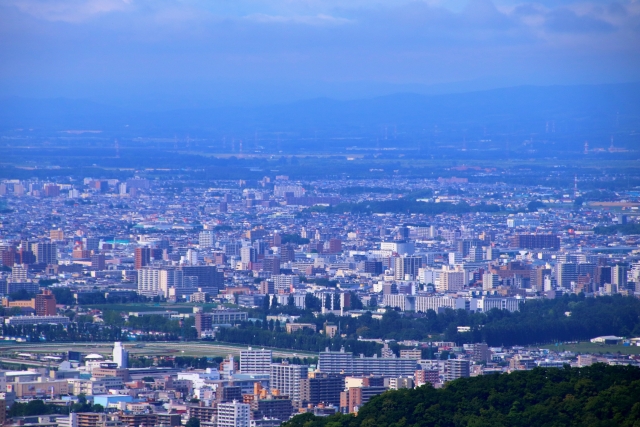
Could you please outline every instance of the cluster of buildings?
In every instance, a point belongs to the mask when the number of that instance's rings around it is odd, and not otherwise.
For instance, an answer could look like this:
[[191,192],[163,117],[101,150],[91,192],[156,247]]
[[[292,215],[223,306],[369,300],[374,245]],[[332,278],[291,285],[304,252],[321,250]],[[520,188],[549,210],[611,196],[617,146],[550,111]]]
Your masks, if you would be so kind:
[[[340,350],[320,352],[314,364],[297,364],[284,360],[275,360],[271,349],[245,348],[223,360],[216,369],[185,369],[158,366],[134,368],[128,366],[129,353],[120,342],[116,342],[109,360],[100,354],[82,354],[72,350],[58,357],[46,356],[51,360],[57,360],[55,368],[36,368],[20,371],[0,371],[1,405],[10,406],[17,401],[26,402],[33,399],[43,399],[47,404],[68,407],[82,396],[92,407],[93,411],[75,411],[68,415],[23,416],[7,420],[8,425],[64,427],[123,427],[180,426],[193,419],[198,419],[202,427],[230,427],[277,426],[297,414],[310,412],[321,417],[337,413],[355,413],[373,397],[390,390],[419,387],[426,384],[438,388],[450,381],[460,378],[533,369],[539,367],[587,366],[594,363],[640,365],[640,358],[604,355],[577,354],[550,349],[492,348],[483,343],[458,346],[450,342],[404,342],[398,358],[385,343],[381,357],[365,357]],[[434,352],[436,359],[423,359],[424,351]],[[622,339],[618,337],[599,337],[602,341]]]
[[[73,323],[62,311],[81,305],[85,296],[99,294],[107,301],[187,302],[194,305],[195,328],[200,339],[215,337],[216,330],[248,319],[248,308],[290,305],[320,313],[357,317],[368,311],[379,317],[386,308],[409,312],[441,311],[454,308],[483,313],[495,308],[515,312],[529,299],[554,298],[571,292],[594,297],[613,294],[640,295],[640,236],[627,233],[598,234],[599,227],[639,224],[640,193],[629,191],[619,194],[620,202],[605,206],[586,205],[577,214],[572,203],[580,193],[566,194],[566,190],[448,180],[350,180],[291,182],[285,175],[254,182],[163,182],[137,178],[124,181],[87,178],[82,182],[3,181],[0,194],[11,213],[0,217],[0,288],[5,332],[9,326]],[[69,395],[83,394],[106,411],[74,414],[37,425],[100,426],[180,425],[190,418],[198,418],[203,426],[276,426],[293,414],[308,411],[321,415],[357,411],[368,399],[386,390],[430,383],[436,386],[459,377],[576,362],[573,355],[490,348],[481,343],[458,348],[451,342],[430,345],[441,360],[424,360],[422,343],[396,357],[385,348],[379,357],[366,357],[341,351],[320,352],[316,366],[274,361],[270,350],[245,350],[223,362],[218,369],[181,371],[173,368],[129,368],[123,347],[117,343],[111,361],[92,355],[70,357],[55,371],[6,372],[7,399],[44,398],[67,405]],[[417,201],[436,208],[439,203],[469,207],[457,213],[361,213],[352,207],[374,202],[397,202],[399,192],[422,194]],[[333,324],[318,332],[314,324],[297,323],[293,317],[285,322],[287,333],[306,328],[332,337],[341,332]],[[230,309],[201,310],[201,304],[211,301],[235,306]],[[69,290],[73,300],[58,304],[52,290]],[[545,209],[528,209],[530,202],[544,203]],[[500,213],[486,211],[487,203]]]

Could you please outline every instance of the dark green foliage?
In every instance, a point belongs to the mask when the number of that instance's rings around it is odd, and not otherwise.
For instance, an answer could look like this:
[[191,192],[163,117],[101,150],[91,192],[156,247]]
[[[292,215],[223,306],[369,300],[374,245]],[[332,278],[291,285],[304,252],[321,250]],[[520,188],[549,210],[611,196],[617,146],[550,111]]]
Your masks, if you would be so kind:
[[7,413],[8,417],[31,416],[54,414],[67,414],[70,412],[103,412],[104,408],[100,405],[93,405],[89,403],[84,395],[78,395],[78,402],[69,406],[63,406],[51,404],[46,404],[41,400],[38,399],[29,401],[28,403],[17,402],[13,404]]
[[76,303],[73,293],[69,288],[65,287],[53,287],[52,290],[58,304],[67,305],[72,305]]
[[640,369],[635,367],[597,364],[586,368],[537,368],[531,371],[522,371],[509,374],[482,376],[457,380],[438,390],[428,385],[412,390],[391,391],[375,397],[361,408],[356,417],[349,415],[337,415],[329,417],[316,417],[310,414],[299,415],[286,423],[282,427],[367,427],[488,426],[541,426],[556,427],[569,426],[636,427],[640,425]]
[[39,286],[42,287],[47,287],[53,284],[58,283],[59,283],[59,280],[57,279],[40,279],[39,282]]
[[[319,331],[326,322],[341,325],[341,333],[346,335],[345,342],[357,341],[358,337],[387,339],[432,341],[439,336],[460,345],[466,343],[485,342],[492,346],[531,345],[584,340],[603,335],[632,336],[640,335],[640,299],[618,295],[593,298],[587,298],[582,295],[567,295],[560,298],[529,301],[521,305],[520,311],[512,313],[495,309],[485,313],[474,313],[464,310],[446,310],[440,313],[430,310],[426,313],[403,313],[393,310],[387,311],[379,321],[368,312],[357,318],[347,317],[338,317],[333,314],[314,316],[308,311],[296,310],[301,317],[299,322],[314,323]],[[276,328],[265,323],[257,325],[248,322],[236,328],[221,331],[218,337],[220,341],[313,351],[320,351],[330,344],[333,349],[337,341],[308,331],[292,334],[271,332]],[[330,308],[330,298],[321,301],[315,298],[313,302],[316,310],[321,303]],[[367,348],[353,353],[373,354],[377,348]],[[471,332],[458,333],[457,326],[470,326]],[[283,312],[289,307],[278,307],[272,313]],[[256,317],[264,317],[266,313],[256,313]]]
[[306,238],[302,238],[300,235],[296,234],[285,234],[281,236],[281,243],[283,244],[292,243],[298,245],[309,244],[310,240]]
[[546,206],[545,204],[538,200],[536,201],[532,201],[528,203],[527,208],[530,212],[535,212],[539,210],[537,209],[545,208]]
[[341,203],[333,207],[317,206],[310,208],[311,211],[330,213],[341,213],[348,212],[356,214],[385,213],[415,213],[430,214],[453,213],[486,212],[496,212],[500,210],[498,205],[483,203],[479,205],[472,206],[464,202],[456,204],[448,203],[434,203],[420,202],[403,198],[404,199],[385,201],[370,201],[358,203]]
[[354,186],[350,187],[345,187],[340,190],[340,194],[345,195],[356,195],[369,193],[373,193],[388,194],[395,193],[398,191],[392,188],[382,187],[367,187]]
[[625,235],[629,235],[640,234],[640,223],[628,223],[626,224],[618,224],[610,226],[597,226],[594,230],[596,234],[609,235],[613,235],[619,233]]
[[185,425],[185,427],[200,427],[200,420],[199,418],[191,417],[187,422]]
[[19,291],[13,292],[9,295],[10,299],[16,301],[21,301],[30,300],[35,297],[35,294],[31,293],[30,293],[24,289],[20,289]]

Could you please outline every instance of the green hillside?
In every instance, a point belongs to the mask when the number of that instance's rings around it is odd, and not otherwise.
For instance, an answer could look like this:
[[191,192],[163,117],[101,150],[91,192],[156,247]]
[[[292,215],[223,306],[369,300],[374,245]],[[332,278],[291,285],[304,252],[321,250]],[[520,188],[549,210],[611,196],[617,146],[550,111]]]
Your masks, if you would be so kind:
[[541,368],[509,374],[483,376],[453,381],[441,390],[426,386],[411,390],[390,391],[374,398],[361,408],[357,416],[339,415],[322,418],[307,414],[297,416],[282,426],[287,427],[446,427],[450,426],[489,427],[513,426],[532,427],[588,426],[609,427],[640,427],[640,368],[597,364],[587,368]]

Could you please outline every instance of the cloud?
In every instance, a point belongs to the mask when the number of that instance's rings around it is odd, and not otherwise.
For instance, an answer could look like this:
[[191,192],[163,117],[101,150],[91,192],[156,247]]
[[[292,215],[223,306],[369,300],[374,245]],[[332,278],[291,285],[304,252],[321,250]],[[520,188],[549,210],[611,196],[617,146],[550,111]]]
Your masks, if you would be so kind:
[[598,32],[610,32],[615,30],[615,26],[610,23],[591,15],[580,15],[568,9],[564,8],[551,11],[545,16],[545,25],[549,30],[557,32],[583,33]]
[[97,15],[117,11],[124,11],[130,9],[132,0],[15,0],[10,3],[15,7],[24,12],[37,18],[52,21],[80,22]]
[[296,24],[319,25],[337,25],[346,24],[352,22],[350,19],[332,16],[324,14],[320,14],[313,16],[281,16],[262,14],[251,14],[244,17],[247,20],[262,23],[269,23],[286,24],[291,23]]
[[268,81],[281,88],[292,81],[303,82],[378,82],[386,84],[430,84],[487,79],[508,81],[512,84],[550,84],[572,82],[602,82],[637,79],[640,74],[640,1],[539,0],[531,3],[524,0],[217,0],[8,0],[0,7],[0,95],[26,87],[43,87],[51,92],[81,85],[85,92],[115,86],[163,87],[185,82],[196,88],[215,87],[231,82]]

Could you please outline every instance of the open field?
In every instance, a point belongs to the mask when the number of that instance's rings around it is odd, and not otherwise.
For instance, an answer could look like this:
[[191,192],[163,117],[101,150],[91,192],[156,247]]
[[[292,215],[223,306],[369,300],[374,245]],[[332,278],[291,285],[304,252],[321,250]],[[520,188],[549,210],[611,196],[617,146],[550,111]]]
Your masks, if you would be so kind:
[[[231,354],[238,357],[241,350],[247,346],[220,343],[186,342],[129,342],[124,344],[132,356],[164,356],[225,357]],[[16,352],[37,354],[60,353],[68,351],[78,351],[84,354],[97,353],[109,358],[113,348],[113,343],[54,343],[28,344],[20,344],[2,345],[0,351],[5,358]],[[313,357],[318,355],[313,353],[282,349],[273,349],[273,357]]]
[[615,354],[619,353],[625,355],[640,355],[640,347],[636,346],[611,345],[603,344],[599,344],[588,342],[580,342],[582,343],[570,344],[561,344],[556,347],[555,345],[550,345],[546,347],[540,347],[543,348],[547,348],[553,351],[569,351],[577,353],[588,353],[596,355],[609,353],[610,354]]

